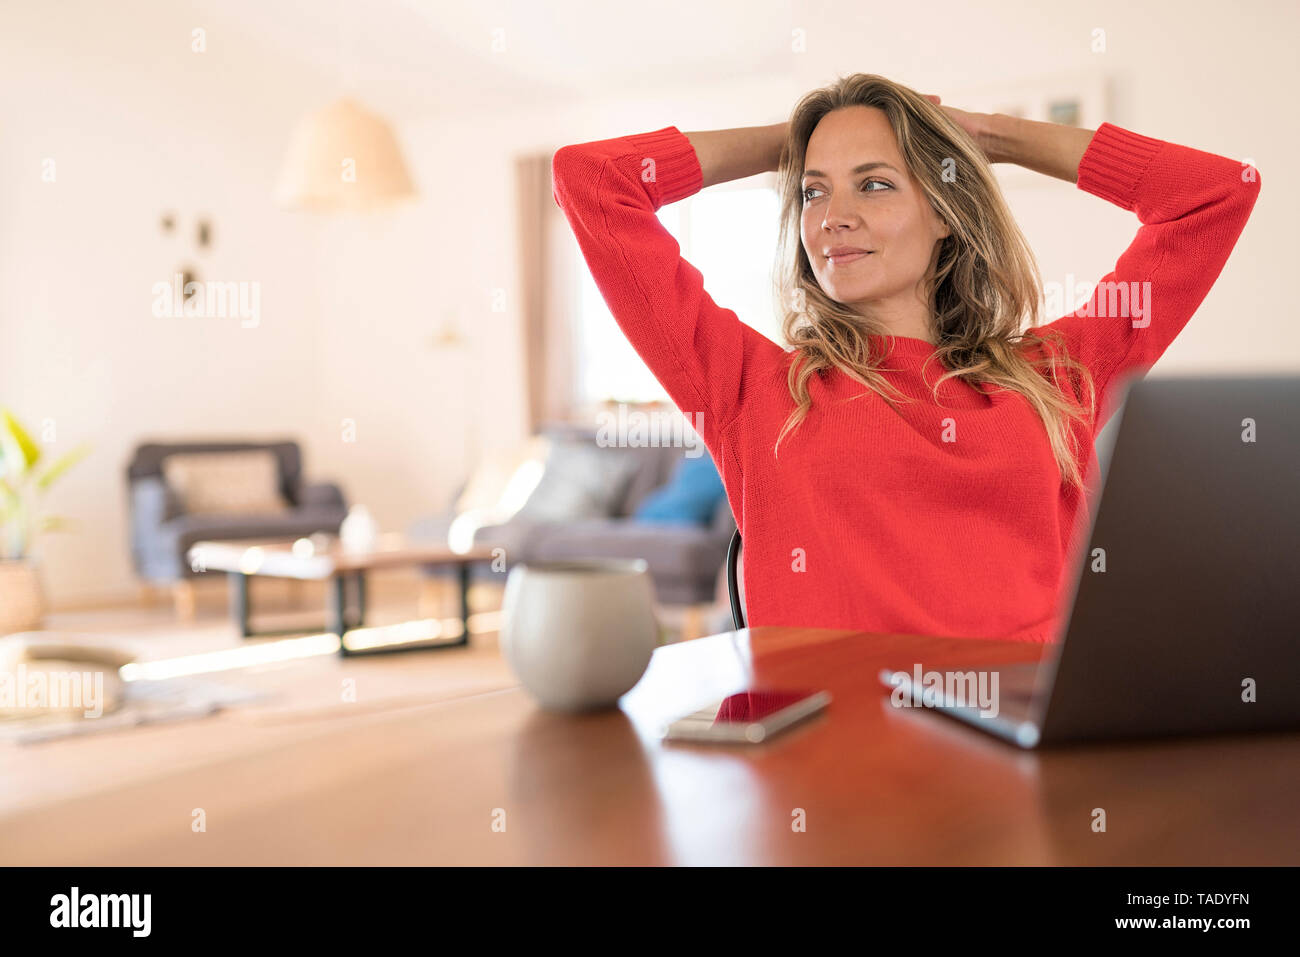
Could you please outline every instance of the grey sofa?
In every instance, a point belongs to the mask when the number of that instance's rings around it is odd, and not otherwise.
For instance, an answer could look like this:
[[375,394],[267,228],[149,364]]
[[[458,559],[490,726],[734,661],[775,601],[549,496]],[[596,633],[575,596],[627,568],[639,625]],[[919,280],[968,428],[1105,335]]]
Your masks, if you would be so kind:
[[[144,443],[136,448],[127,469],[132,564],[138,576],[148,584],[174,584],[206,573],[193,571],[186,557],[189,548],[197,541],[208,539],[245,539],[269,537],[298,537],[320,532],[336,533],[346,513],[346,503],[340,488],[332,483],[308,484],[302,480],[302,455],[298,443],[291,441],[273,442]],[[281,515],[184,514],[177,496],[164,483],[161,463],[169,454],[255,450],[272,449],[278,460],[281,491],[293,509]]]
[[[667,483],[687,450],[673,447],[597,447],[595,431],[561,424],[541,431],[557,445],[582,446],[617,485],[604,515],[578,518],[535,519],[522,514],[504,524],[478,528],[473,543],[504,548],[504,567],[496,571],[488,561],[470,566],[471,580],[503,583],[511,567],[520,562],[562,560],[582,558],[639,558],[646,559],[658,602],[675,605],[712,604],[716,599],[717,585],[735,523],[726,499],[717,506],[709,526],[642,523],[630,518],[640,503],[654,490]],[[418,521],[406,529],[409,537],[418,541],[446,542],[459,489],[443,512]],[[443,578],[453,573],[449,568],[429,567],[424,574]]]

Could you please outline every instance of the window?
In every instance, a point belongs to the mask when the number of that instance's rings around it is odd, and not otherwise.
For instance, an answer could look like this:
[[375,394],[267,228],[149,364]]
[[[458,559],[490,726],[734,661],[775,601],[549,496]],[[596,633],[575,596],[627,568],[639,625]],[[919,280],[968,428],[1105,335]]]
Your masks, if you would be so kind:
[[[734,310],[741,320],[779,344],[782,340],[772,292],[772,266],[776,248],[779,207],[779,196],[773,187],[752,185],[736,188],[714,188],[660,208],[658,219],[678,242],[682,256],[701,272],[706,290],[720,306]],[[629,343],[609,311],[581,256],[576,256],[578,304],[575,326],[575,406],[586,409],[605,402],[670,402],[667,395]]]

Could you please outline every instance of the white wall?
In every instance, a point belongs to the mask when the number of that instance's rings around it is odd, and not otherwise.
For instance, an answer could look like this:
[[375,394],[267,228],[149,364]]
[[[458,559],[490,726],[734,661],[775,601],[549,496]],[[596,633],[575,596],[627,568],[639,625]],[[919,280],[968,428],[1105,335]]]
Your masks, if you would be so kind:
[[[89,439],[95,450],[49,497],[50,509],[76,519],[80,531],[46,538],[47,586],[53,601],[126,592],[131,586],[126,539],[123,472],[131,446],[140,436],[296,432],[314,405],[314,389],[283,388],[282,382],[312,382],[317,344],[312,318],[319,306],[312,238],[298,221],[265,203],[276,155],[260,145],[279,141],[289,103],[259,95],[257,78],[243,71],[230,48],[191,54],[189,18],[163,9],[135,19],[108,4],[7,5],[0,42],[0,400],[34,429],[51,419],[57,432],[52,454]],[[155,319],[152,288],[184,261],[195,262],[202,278],[261,281],[263,321],[257,329],[241,329],[236,319]],[[200,212],[214,218],[214,247],[198,255],[191,237]],[[176,210],[183,236],[165,237],[158,225],[162,211]],[[40,179],[46,158],[54,160],[55,183]]]
[[[1112,123],[1256,163],[1267,181],[1247,231],[1201,311],[1161,363],[1161,369],[1295,369],[1300,363],[1300,336],[1284,282],[1296,251],[1297,186],[1284,165],[1300,146],[1287,98],[1297,87],[1297,60],[1286,47],[1300,26],[1294,4],[1256,3],[1251,17],[1208,2],[1100,3],[1043,10],[1014,2],[896,7],[842,3],[790,6],[790,21],[771,24],[774,31],[804,30],[808,52],[790,54],[789,68],[746,77],[746,54],[719,40],[718,56],[735,58],[735,81],[702,85],[673,73],[638,94],[597,90],[583,102],[464,113],[456,108],[454,79],[442,107],[395,116],[421,197],[409,209],[366,219],[312,218],[275,209],[269,198],[289,130],[300,114],[339,93],[331,77],[311,75],[249,37],[209,36],[205,55],[190,52],[191,5],[148,2],[123,7],[79,0],[60,4],[7,5],[0,15],[0,400],[33,425],[54,419],[59,450],[88,438],[96,449],[49,498],[50,509],[78,519],[81,529],[45,539],[46,584],[56,605],[131,594],[122,473],[132,446],[143,437],[293,435],[303,440],[309,476],[337,479],[393,529],[442,505],[477,453],[512,443],[524,434],[525,404],[520,350],[512,159],[517,152],[674,125],[685,131],[775,122],[785,117],[800,94],[842,72],[879,71],[960,106],[960,90],[1053,73],[1100,69],[1116,79]],[[1056,181],[1010,195],[1048,281],[1071,274],[1093,281],[1110,268],[1138,226],[1135,217]],[[151,316],[151,286],[187,257],[209,278],[262,282],[262,322],[256,330],[220,319],[160,320]],[[215,245],[207,255],[181,256],[182,239],[162,237],[157,218],[175,209],[187,231],[200,211],[215,220]],[[430,344],[438,325],[458,322],[469,340],[462,349],[440,350]],[[558,70],[592,40],[577,34],[552,54]],[[1091,30],[1107,30],[1108,53],[1090,53]],[[57,183],[40,182],[41,162],[57,162]],[[341,441],[343,418],[356,420],[357,443]],[[384,4],[369,5],[371,30],[382,30]],[[366,99],[366,64],[357,65],[357,93]],[[494,289],[505,289],[505,312],[491,311]]]

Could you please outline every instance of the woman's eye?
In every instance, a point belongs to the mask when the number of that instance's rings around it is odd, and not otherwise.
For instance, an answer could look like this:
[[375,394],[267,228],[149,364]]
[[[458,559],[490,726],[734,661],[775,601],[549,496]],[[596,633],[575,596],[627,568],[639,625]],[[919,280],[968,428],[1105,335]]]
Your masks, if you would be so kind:
[[[863,182],[863,191],[870,192],[879,192],[884,190],[876,189],[867,189],[868,186],[875,185],[882,187],[886,190],[892,190],[892,185],[885,181],[876,179],[872,179]],[[803,190],[802,196],[806,203],[815,197],[808,196],[810,192],[818,191],[816,187],[808,187]]]

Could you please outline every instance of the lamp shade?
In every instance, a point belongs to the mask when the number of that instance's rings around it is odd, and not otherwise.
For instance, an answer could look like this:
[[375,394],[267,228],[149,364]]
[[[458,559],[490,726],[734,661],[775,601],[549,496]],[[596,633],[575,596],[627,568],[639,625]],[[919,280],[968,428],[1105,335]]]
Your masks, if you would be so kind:
[[287,208],[324,211],[373,209],[416,194],[394,132],[386,121],[365,109],[353,99],[345,97],[303,119],[294,130],[274,194],[276,203]]

